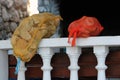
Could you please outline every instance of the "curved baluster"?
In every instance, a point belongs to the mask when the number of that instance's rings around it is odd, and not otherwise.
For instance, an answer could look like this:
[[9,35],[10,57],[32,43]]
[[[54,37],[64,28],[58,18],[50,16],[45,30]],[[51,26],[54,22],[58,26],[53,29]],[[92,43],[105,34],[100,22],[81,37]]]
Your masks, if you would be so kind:
[[20,60],[20,65],[18,73],[17,80],[25,80],[25,71],[27,70],[25,66],[25,62],[21,61]]
[[105,69],[106,71],[107,67],[105,64],[105,60],[109,50],[108,51],[108,47],[104,46],[94,46],[94,53],[97,59],[98,64],[97,64],[96,68],[98,71],[98,73],[97,80],[106,80]]
[[68,67],[70,71],[70,80],[78,80],[78,71],[80,67],[78,65],[78,61],[79,57],[81,54],[81,48],[75,47],[68,47],[66,48],[68,56],[70,60],[70,66]]
[[43,80],[51,80],[51,76],[50,72],[52,69],[51,64],[50,66],[51,59],[53,55],[53,50],[50,48],[40,48],[38,52],[39,52],[39,54],[41,57],[43,62],[43,66],[41,68],[43,71]]

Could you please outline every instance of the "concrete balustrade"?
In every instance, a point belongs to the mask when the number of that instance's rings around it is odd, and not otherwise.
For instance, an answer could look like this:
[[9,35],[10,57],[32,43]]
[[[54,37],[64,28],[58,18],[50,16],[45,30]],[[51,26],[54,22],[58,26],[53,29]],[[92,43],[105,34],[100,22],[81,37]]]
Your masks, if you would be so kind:
[[[82,38],[78,38],[76,41],[76,45],[75,47],[71,47],[71,45],[67,42],[68,38],[56,38],[42,39],[42,40],[39,45],[38,49],[38,53],[35,54],[39,54],[41,57],[43,62],[43,66],[41,68],[43,71],[43,80],[51,80],[51,70],[54,69],[51,65],[51,60],[53,56],[55,53],[53,49],[56,48],[66,48],[66,52],[69,58],[70,62],[70,66],[68,68],[70,71],[70,80],[78,80],[78,71],[80,68],[80,66],[78,66],[78,60],[81,54],[82,50],[82,48],[93,47],[93,51],[97,59],[97,66],[95,67],[97,70],[98,71],[97,80],[106,80],[105,70],[107,69],[107,65],[106,67],[105,62],[107,56],[109,52],[109,47],[120,46],[120,36],[105,36],[101,37],[96,37]],[[0,80],[8,80],[8,55],[12,55],[7,53],[9,52],[7,51],[12,50],[12,48],[10,41],[11,40],[1,40],[0,43],[0,71],[4,73],[0,73]],[[21,65],[18,74],[17,80],[25,80],[25,71],[27,70],[24,62],[21,62],[20,65]]]

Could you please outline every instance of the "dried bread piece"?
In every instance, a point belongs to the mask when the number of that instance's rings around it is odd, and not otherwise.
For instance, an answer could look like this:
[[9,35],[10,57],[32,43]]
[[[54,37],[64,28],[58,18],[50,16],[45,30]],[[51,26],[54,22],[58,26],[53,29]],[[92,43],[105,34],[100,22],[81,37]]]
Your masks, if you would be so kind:
[[11,41],[12,47],[13,45],[14,56],[19,57],[22,61],[27,62],[31,60],[31,59],[35,54],[38,48],[38,46],[42,38],[48,38],[52,36],[55,32],[57,28],[57,27],[59,24],[60,20],[62,20],[61,16],[59,15],[55,15],[51,13],[45,12],[46,13],[35,14],[22,20],[21,22],[14,32],[12,36]]

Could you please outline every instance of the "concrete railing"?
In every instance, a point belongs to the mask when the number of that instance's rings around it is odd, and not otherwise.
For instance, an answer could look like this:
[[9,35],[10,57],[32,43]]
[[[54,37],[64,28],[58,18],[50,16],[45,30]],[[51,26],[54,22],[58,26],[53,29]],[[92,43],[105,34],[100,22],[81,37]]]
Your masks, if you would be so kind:
[[[51,75],[50,71],[53,69],[54,69],[51,65],[51,59],[54,54],[55,54],[54,49],[61,48],[66,48],[66,52],[69,58],[70,62],[70,66],[68,68],[70,71],[70,80],[78,80],[78,71],[80,68],[80,66],[78,66],[78,59],[82,53],[81,54],[82,48],[92,47],[93,49],[93,51],[97,59],[97,66],[95,67],[97,70],[98,71],[97,80],[106,80],[105,70],[107,69],[107,65],[106,67],[105,62],[107,56],[109,52],[109,47],[113,47],[120,46],[120,36],[99,36],[101,37],[96,37],[82,38],[78,38],[76,41],[76,45],[75,47],[71,47],[71,45],[67,42],[68,40],[68,38],[56,38],[42,39],[42,40],[39,45],[38,52],[38,53],[41,57],[43,62],[43,66],[41,68],[43,71],[43,80],[51,80]],[[1,40],[0,43],[0,72],[1,70],[0,76],[0,80],[8,80],[8,54],[9,56],[8,51],[13,49],[11,45],[10,40]],[[27,67],[25,67],[24,62],[21,62],[20,67],[20,71],[19,69],[17,80],[25,80],[25,72],[27,69]]]

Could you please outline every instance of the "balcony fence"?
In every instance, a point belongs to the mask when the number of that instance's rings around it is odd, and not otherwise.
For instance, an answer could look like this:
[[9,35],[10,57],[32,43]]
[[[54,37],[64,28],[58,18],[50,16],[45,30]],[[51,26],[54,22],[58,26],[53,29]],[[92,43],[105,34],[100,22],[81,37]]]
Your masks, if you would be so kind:
[[[70,66],[69,64],[68,68],[70,71],[70,80],[78,80],[78,71],[80,68],[80,66],[78,66],[78,59],[82,53],[82,48],[85,48],[92,47],[94,53],[97,59],[97,65],[95,67],[97,70],[97,80],[107,80],[105,70],[108,68],[106,64],[105,66],[105,61],[107,56],[109,52],[109,48],[112,47],[120,46],[120,36],[99,36],[97,37],[81,38],[77,38],[76,42],[76,46],[75,47],[71,47],[71,45],[67,42],[68,38],[50,38],[42,39],[42,40],[39,45],[38,50],[36,54],[39,54],[41,57],[43,62],[43,66],[41,68],[43,72],[43,76],[42,79],[45,80],[51,80],[51,73],[50,73],[52,69],[54,69],[51,65],[51,59],[55,53],[55,50],[53,49],[64,48],[65,48],[70,61]],[[12,48],[10,40],[1,40],[0,43],[0,80],[8,80],[8,74],[9,76],[8,67],[8,55],[11,55],[12,53]],[[25,63],[21,61],[20,64],[20,68],[17,76],[17,80],[25,80],[25,72],[27,69],[27,67],[25,67]]]

